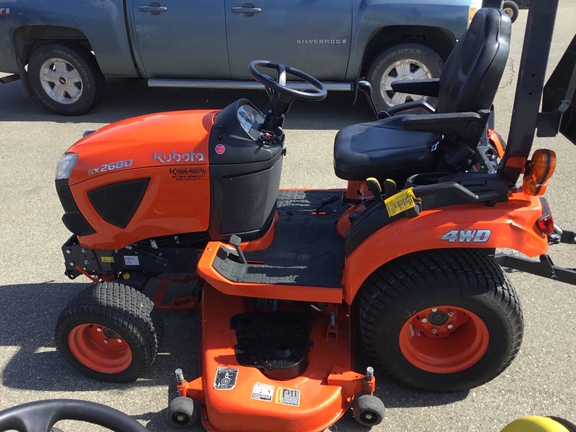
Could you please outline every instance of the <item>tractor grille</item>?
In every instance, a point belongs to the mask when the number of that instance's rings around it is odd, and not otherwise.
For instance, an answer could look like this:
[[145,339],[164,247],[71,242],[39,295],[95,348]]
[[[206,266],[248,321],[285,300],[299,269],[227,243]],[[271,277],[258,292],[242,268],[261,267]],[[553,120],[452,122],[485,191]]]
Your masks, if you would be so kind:
[[150,181],[150,178],[141,179],[121,182],[101,187],[93,190],[87,194],[94,208],[103,220],[111,224],[124,229],[129,223],[141,202],[147,187]]

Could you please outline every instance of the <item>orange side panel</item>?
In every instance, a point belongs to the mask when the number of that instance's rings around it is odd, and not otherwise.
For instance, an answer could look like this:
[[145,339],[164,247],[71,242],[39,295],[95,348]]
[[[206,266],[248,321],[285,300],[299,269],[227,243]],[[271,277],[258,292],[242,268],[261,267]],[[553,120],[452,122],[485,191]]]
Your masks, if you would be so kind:
[[[68,150],[79,155],[79,160],[69,180],[70,189],[79,210],[97,233],[79,238],[81,246],[89,248],[119,249],[129,244],[148,238],[206,231],[209,225],[210,203],[210,182],[208,140],[215,112],[184,111],[180,112],[155,114],[131,119],[105,127],[81,140]],[[118,227],[105,221],[93,207],[88,195],[92,190],[116,183],[144,178],[151,178],[142,201],[126,228]]]
[[543,215],[540,198],[519,193],[511,195],[509,202],[495,204],[493,208],[483,204],[454,206],[422,212],[417,218],[403,219],[386,226],[370,236],[347,257],[342,282],[344,289],[344,300],[351,305],[357,291],[368,276],[381,266],[394,259],[404,255],[423,250],[450,248],[511,248],[532,257],[546,253],[548,249],[547,239],[536,226],[537,219]]
[[336,303],[342,303],[342,289],[338,287],[319,287],[309,286],[256,283],[255,284],[234,282],[224,277],[213,268],[212,264],[216,257],[218,250],[223,243],[219,242],[209,242],[206,247],[200,259],[197,269],[198,274],[211,285],[220,292],[234,296],[238,296],[260,298],[271,298],[281,300]]
[[[171,175],[172,168],[146,168],[111,174],[106,177],[107,181],[114,183],[133,179],[150,178],[150,182],[140,205],[131,220],[125,228],[120,228],[105,221],[95,210],[87,196],[90,191],[102,186],[101,179],[91,179],[70,188],[80,211],[97,233],[79,237],[80,244],[85,248],[119,249],[127,245],[147,238],[206,231],[209,225],[210,193],[209,171],[207,164],[199,174],[195,174],[193,181],[180,181],[178,175]],[[187,167],[183,165],[177,169],[199,170],[197,167]]]
[[[318,314],[314,323],[311,336],[314,344],[309,353],[309,365],[301,376],[285,381],[271,380],[256,368],[238,365],[234,350],[235,336],[229,325],[230,318],[236,314],[245,312],[245,300],[238,297],[229,297],[206,285],[204,290],[202,331],[204,368],[203,385],[206,405],[202,421],[208,431],[287,431],[301,432],[322,430],[336,422],[348,408],[354,395],[339,385],[327,385],[328,378],[334,369],[349,371],[352,366],[348,314],[343,311],[348,306],[342,306],[337,318],[338,337],[327,337],[326,330],[329,324],[329,316]],[[233,389],[215,389],[214,383],[219,368],[237,369],[237,378]],[[282,399],[283,389],[292,395],[289,401]],[[255,395],[264,393],[269,394],[268,398]]]

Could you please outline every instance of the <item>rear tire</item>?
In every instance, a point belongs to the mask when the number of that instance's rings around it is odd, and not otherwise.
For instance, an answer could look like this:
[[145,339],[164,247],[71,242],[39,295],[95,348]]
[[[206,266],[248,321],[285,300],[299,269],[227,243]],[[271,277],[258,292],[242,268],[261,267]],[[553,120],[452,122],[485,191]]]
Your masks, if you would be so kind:
[[91,378],[102,381],[117,382],[131,382],[144,375],[155,359],[158,348],[159,336],[163,330],[161,319],[151,300],[142,293],[131,287],[114,282],[103,282],[96,285],[89,286],[78,294],[61,313],[56,326],[55,337],[58,350],[67,361],[79,371]]
[[73,44],[67,44],[49,43],[38,48],[32,55],[28,64],[28,71],[31,87],[42,102],[53,111],[61,115],[82,115],[98,103],[104,93],[105,80],[93,55],[86,49],[79,45]]
[[371,84],[373,89],[373,98],[378,111],[386,110],[393,106],[410,101],[423,99],[433,106],[437,104],[437,98],[406,94],[393,91],[391,87],[391,83],[398,80],[423,79],[439,78],[444,64],[442,59],[433,49],[418,43],[403,43],[394,46],[381,53],[373,62],[368,71],[366,78]]
[[374,272],[366,281],[361,289],[360,318],[362,336],[367,349],[374,362],[395,378],[412,387],[437,391],[462,391],[484,384],[497,376],[508,367],[519,351],[523,333],[523,317],[516,293],[502,269],[487,255],[477,249],[442,249],[415,253],[397,259]]

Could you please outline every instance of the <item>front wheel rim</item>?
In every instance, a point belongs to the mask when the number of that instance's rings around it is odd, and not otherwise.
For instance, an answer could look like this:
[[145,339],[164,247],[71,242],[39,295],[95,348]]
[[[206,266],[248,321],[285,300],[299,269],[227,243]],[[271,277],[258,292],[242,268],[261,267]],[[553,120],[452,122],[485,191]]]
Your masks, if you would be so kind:
[[411,316],[401,329],[399,340],[400,349],[405,358],[414,366],[427,372],[444,374],[457,372],[467,369],[479,361],[483,357],[487,350],[489,342],[489,332],[483,320],[475,314],[466,309],[452,306],[434,306],[420,311]]
[[128,344],[121,335],[113,330],[102,325],[91,323],[77,325],[70,333],[68,339],[68,344],[73,355],[85,366],[95,371],[103,373],[119,373],[127,369],[132,362],[132,353]]
[[78,71],[72,64],[61,58],[52,58],[45,61],[40,68],[39,77],[41,85],[44,91],[50,98],[59,103],[68,105],[76,102],[81,98],[83,91],[83,84],[82,79]]
[[393,106],[411,101],[423,100],[427,100],[427,97],[399,92],[395,92],[392,88],[392,83],[396,81],[408,80],[429,79],[433,78],[432,74],[427,66],[423,63],[414,59],[403,59],[393,63],[386,68],[381,79],[380,86],[380,91],[382,98],[387,105]]

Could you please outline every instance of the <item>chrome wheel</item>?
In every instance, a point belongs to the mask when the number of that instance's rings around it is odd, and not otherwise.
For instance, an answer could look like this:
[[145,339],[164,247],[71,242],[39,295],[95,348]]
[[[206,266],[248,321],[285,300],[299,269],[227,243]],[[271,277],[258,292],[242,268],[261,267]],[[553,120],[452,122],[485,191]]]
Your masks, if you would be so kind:
[[80,75],[74,66],[70,63],[60,58],[50,58],[43,63],[40,69],[40,82],[46,94],[55,101],[62,104],[71,104],[76,102],[81,98],[83,91],[83,83]]
[[387,105],[393,106],[410,101],[414,101],[424,99],[426,101],[427,97],[397,92],[392,89],[392,83],[396,81],[406,80],[429,79],[434,77],[426,65],[419,61],[407,58],[392,63],[384,72],[382,76],[380,86],[382,98]]

